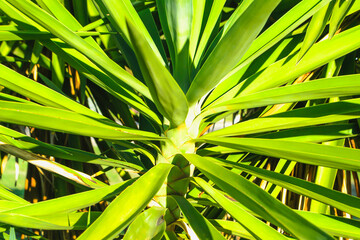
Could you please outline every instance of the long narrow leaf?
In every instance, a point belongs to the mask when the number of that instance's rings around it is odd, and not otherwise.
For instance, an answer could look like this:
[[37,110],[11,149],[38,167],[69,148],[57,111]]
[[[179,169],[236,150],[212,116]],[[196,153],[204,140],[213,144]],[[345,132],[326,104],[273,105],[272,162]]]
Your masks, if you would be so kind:
[[[218,84],[222,77],[236,65],[239,61],[252,42],[261,30],[270,14],[280,1],[278,0],[273,0],[264,2],[260,0],[255,0],[237,20],[236,22],[218,44],[199,71],[192,83],[187,93],[187,97],[190,105],[194,104],[198,100],[209,91]],[[223,62],[225,58],[227,62]]]
[[12,213],[21,214],[34,217],[54,214],[61,213],[68,213],[90,206],[99,202],[103,200],[109,199],[115,196],[121,192],[134,182],[134,180],[129,180],[118,184],[97,189],[83,192],[62,197],[40,202],[20,207],[3,212],[4,213]]
[[[184,154],[183,156],[198,168],[212,181],[232,197],[262,217],[282,227],[300,239],[333,239],[333,238],[297,214],[292,210],[286,206],[256,185],[239,175],[216,164],[209,161],[205,158],[192,154]],[[301,224],[301,228],[297,227]]]
[[84,239],[88,240],[93,239],[112,239],[122,231],[150,201],[153,198],[164,182],[172,166],[169,164],[159,164],[153,168],[140,178],[123,192],[110,204],[99,218],[84,232],[79,236],[78,240]]
[[332,103],[319,105],[311,107],[303,108],[298,109],[282,113],[275,114],[265,117],[249,120],[209,133],[207,137],[222,136],[236,136],[248,134],[252,134],[292,128],[317,125],[321,124],[330,123],[359,118],[360,114],[360,99],[353,99]]
[[209,240],[214,239],[225,239],[220,233],[220,232],[216,230],[214,226],[210,225],[212,224],[198,212],[195,207],[194,207],[184,198],[180,196],[174,196],[176,195],[172,196],[177,203],[182,212],[186,218],[199,239]]
[[204,137],[199,139],[199,141],[203,141],[209,143],[250,152],[262,155],[275,157],[298,161],[303,163],[324,166],[334,168],[356,171],[360,170],[360,151],[355,149],[317,144],[275,139],[245,138],[216,138]]
[[182,124],[187,116],[188,106],[185,95],[177,83],[165,67],[161,65],[160,61],[158,61],[150,47],[133,25],[129,21],[128,25],[130,37],[134,45],[134,49],[138,59],[140,67],[153,99],[158,109],[164,116],[170,120],[170,122],[176,126]]
[[218,159],[213,159],[215,162],[224,166],[237,168],[253,175],[260,178],[273,183],[277,185],[299,194],[304,195],[322,202],[342,210],[351,214],[358,217],[360,216],[360,211],[357,207],[360,203],[359,199],[353,196],[346,194],[315,184],[311,182],[274,172],[262,169],[248,165],[240,163],[235,163],[227,161],[223,161]]
[[160,137],[152,133],[123,127],[115,124],[106,123],[72,112],[64,110],[47,107],[29,105],[21,103],[17,103],[2,101],[1,102],[0,110],[1,108],[0,119],[2,121],[31,126],[51,130],[71,133],[108,139],[119,140],[132,139],[130,140],[139,139],[160,139]]
[[338,96],[348,96],[360,94],[360,85],[357,81],[360,75],[348,75],[344,76],[331,78],[321,79],[294,85],[271,89],[248,95],[242,95],[231,100],[226,101],[220,104],[210,107],[206,110],[210,113],[214,113],[252,108],[261,107],[270,105],[316,99],[326,98]]
[[131,224],[123,239],[124,240],[130,240],[138,238],[141,239],[149,239],[160,240],[164,232],[166,227],[166,223],[164,219],[165,211],[166,209],[159,207],[152,207],[145,211],[138,216],[136,218]]
[[55,35],[72,46],[79,51],[83,53],[90,59],[98,66],[106,72],[114,76],[118,79],[122,81],[127,85],[130,86],[146,96],[151,99],[150,95],[146,86],[145,86],[138,80],[128,73],[114,62],[103,54],[103,53],[92,47],[92,45],[82,39],[69,29],[61,23],[34,4],[27,0],[6,0],[13,5],[42,26]]
[[255,238],[260,239],[264,239],[268,238],[275,239],[287,239],[274,229],[266,225],[266,224],[255,217],[248,213],[243,209],[235,204],[228,198],[215,189],[201,178],[195,178],[195,182],[198,184],[216,201],[233,217],[252,234]]

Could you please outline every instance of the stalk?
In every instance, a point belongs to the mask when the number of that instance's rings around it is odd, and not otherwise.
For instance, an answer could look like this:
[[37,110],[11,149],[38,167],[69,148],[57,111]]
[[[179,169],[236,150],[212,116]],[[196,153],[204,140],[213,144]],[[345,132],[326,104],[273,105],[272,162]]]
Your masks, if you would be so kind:
[[184,153],[195,153],[195,144],[188,141],[192,139],[189,135],[188,129],[185,124],[182,124],[176,128],[168,130],[165,134],[169,138],[162,144],[161,148],[162,154],[158,156],[157,164],[163,162],[170,163],[176,166],[172,168],[165,182],[159,191],[155,199],[160,205],[167,209],[165,216],[165,219],[168,225],[176,221],[180,218],[180,211],[175,200],[171,197],[172,195],[183,196],[187,193],[189,186],[191,171],[189,162],[179,154]]

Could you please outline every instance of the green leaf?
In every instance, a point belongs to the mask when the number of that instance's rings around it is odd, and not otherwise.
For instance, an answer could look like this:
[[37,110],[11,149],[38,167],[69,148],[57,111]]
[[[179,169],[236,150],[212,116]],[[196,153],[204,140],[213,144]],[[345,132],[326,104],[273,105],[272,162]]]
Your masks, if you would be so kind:
[[316,126],[299,128],[292,129],[262,134],[253,135],[253,137],[271,139],[279,139],[296,141],[303,142],[310,142],[317,143],[331,141],[337,139],[343,139],[349,137],[355,136],[359,134],[359,132],[356,128],[356,123],[343,123],[341,124],[333,124]]
[[3,199],[16,202],[26,204],[30,204],[27,201],[13,193],[8,189],[0,185],[0,199]]
[[359,230],[360,226],[360,222],[357,220],[340,217],[333,216],[314,213],[310,212],[302,211],[298,211],[296,212],[312,223],[315,224],[328,233],[335,236],[341,236],[341,237],[357,239],[360,238],[360,234]]
[[102,71],[86,58],[86,57],[70,47],[65,45],[61,42],[52,40],[54,41],[43,41],[44,45],[52,51],[56,53],[63,58],[70,64],[76,68],[77,68],[80,73],[111,94],[122,101],[132,106],[140,112],[151,118],[155,123],[161,124],[159,117],[145,105],[144,101],[138,96],[127,88],[120,85],[120,83],[113,77],[109,75]]
[[121,81],[125,84],[131,87],[141,93],[145,96],[151,99],[150,95],[146,86],[142,84],[139,80],[135,78],[123,69],[103,53],[94,48],[92,45],[84,40],[64,25],[38,7],[38,6],[27,0],[6,0],[10,3],[17,8],[23,13],[42,26],[50,32],[82,53],[86,55],[90,60],[100,68],[109,74],[113,76]]
[[68,213],[90,206],[95,204],[101,201],[109,199],[115,196],[121,192],[134,182],[134,180],[129,180],[118,184],[110,186],[103,187],[98,189],[92,190],[57,198],[28,205],[2,212],[3,213],[21,214],[23,215],[37,217],[54,214],[61,213]]
[[[34,139],[18,132],[7,128],[0,125],[0,134],[4,137],[11,137],[11,144],[16,147],[25,150],[29,150],[34,153],[43,154],[69,160],[94,164],[99,164],[107,166],[121,167],[141,171],[143,170],[143,167],[127,162],[115,159],[107,158],[103,156],[88,152],[73,148],[55,145],[48,144]],[[131,143],[128,143],[128,147],[131,148]],[[141,151],[145,154],[147,152]],[[138,152],[141,152],[140,148]]]
[[[157,115],[146,106],[141,99],[126,86],[122,86],[118,79],[112,75],[108,75],[94,64],[84,55],[60,41],[53,40],[53,41],[46,40],[41,42],[45,45],[44,46],[63,58],[67,62],[72,66],[76,68],[79,72],[111,94],[132,106],[142,113],[149,117],[157,123],[161,125],[161,122]],[[5,13],[13,18],[18,22],[25,24],[26,27],[32,29],[35,27],[41,30],[43,29],[18,10],[10,5],[6,2],[0,0],[0,7]],[[89,39],[84,40],[89,42]]]
[[[203,25],[206,18],[205,13],[206,6],[207,2],[208,4],[210,3],[205,0],[193,0],[192,3],[193,14],[192,15],[192,24],[190,33],[189,44],[189,50],[190,58],[193,59],[195,55],[197,48],[199,40],[201,37],[202,25]],[[159,2],[156,3],[159,5]]]
[[143,209],[155,195],[163,184],[172,166],[169,164],[158,164],[140,178],[133,184],[125,190],[113,201],[111,203],[97,220],[84,232],[79,236],[78,240],[85,239],[89,240],[94,239],[112,239],[118,235]]
[[237,222],[228,220],[210,219],[210,221],[218,230],[227,234],[229,234],[246,238],[247,239],[255,240],[256,238],[247,231],[246,228]]
[[310,17],[332,0],[301,0],[297,5],[292,8],[285,14],[276,22],[272,25],[254,41],[254,42],[241,60],[236,69],[239,69],[243,66],[252,61],[277,43],[291,32],[302,24]]
[[[360,28],[358,25],[335,36],[330,40],[321,41],[313,45],[312,47],[302,59],[301,61],[297,63],[297,55],[295,54],[291,55],[280,60],[273,64],[263,71],[257,73],[248,78],[231,90],[231,92],[236,94],[239,93],[242,95],[256,92],[285,84],[304,74],[317,68],[331,61],[349,53],[359,48],[360,46]],[[332,48],[332,52],[328,50]]]
[[[53,38],[57,38],[56,36],[48,32],[44,31],[28,31],[30,30],[23,31],[19,30],[21,31],[0,31],[0,41],[11,41],[32,40],[45,40]],[[99,36],[105,33],[93,32],[76,32],[75,34],[81,37],[95,36]]]
[[[65,227],[67,230],[70,226],[72,230],[84,230],[100,216],[102,212],[96,211],[92,211],[92,210],[88,212],[74,212],[72,213],[58,214],[37,216],[37,218],[50,223],[60,226]],[[64,230],[64,228],[61,229]]]
[[44,105],[74,111],[94,118],[101,119],[106,119],[106,118],[97,113],[92,111],[89,109],[65,96],[30,79],[25,77],[5,66],[0,63],[0,71],[4,73],[4,74],[0,76],[0,84],[14,91],[35,101]]
[[259,133],[292,128],[317,125],[321,124],[330,123],[359,118],[360,114],[360,99],[354,99],[342,101],[333,103],[317,105],[317,106],[302,108],[282,113],[275,114],[265,117],[248,120],[207,134],[208,137],[223,136],[235,136]]
[[356,74],[357,75],[349,75],[337,77],[321,79],[303,83],[282,87],[261,91],[253,94],[243,95],[213,106],[207,108],[203,114],[204,115],[229,111],[245,109],[260,107],[277,104],[295,102],[316,99],[326,98],[338,96],[349,96],[358,94],[360,91],[360,84],[357,80],[360,75]]
[[129,139],[133,140],[138,139],[160,139],[162,138],[153,133],[123,127],[114,123],[104,122],[76,113],[64,110],[48,107],[38,106],[4,101],[0,101],[1,105],[0,120],[6,122],[14,123],[22,125],[27,125],[44,129],[82,135],[90,136],[107,139],[120,140],[124,140]]
[[166,228],[166,223],[164,217],[166,209],[159,207],[151,207],[151,208],[138,215],[129,227],[123,239],[123,240],[142,239],[149,239],[160,240]]
[[[18,199],[13,199],[5,200],[1,199],[0,202],[0,212],[5,211],[16,208],[21,207],[26,205],[30,205],[32,203],[27,202],[26,200],[22,199],[22,201],[16,200]],[[0,188],[4,189],[0,184]]]
[[[243,75],[246,69],[245,67],[250,64],[253,65],[255,60],[261,64],[264,64],[265,60],[263,54],[272,47],[303,23],[311,16],[327,4],[331,0],[305,0],[301,1],[267,29],[258,37],[254,41],[237,66],[222,79],[221,89],[218,85],[212,94],[213,98],[217,98],[236,85],[239,81],[239,75]],[[297,48],[293,46],[289,46],[283,50],[289,48],[294,50]],[[266,66],[273,63],[274,62],[269,62]],[[226,99],[230,99],[234,96],[230,96]],[[216,91],[220,93],[215,94],[213,93]],[[239,9],[239,13],[244,10]],[[248,8],[245,4],[244,8]],[[259,71],[262,71],[260,67]],[[249,2],[247,1],[242,4]],[[289,54],[288,52],[285,56]]]
[[251,4],[253,0],[249,0],[251,1],[243,1],[239,4],[235,10],[231,15],[230,17],[226,22],[223,28],[222,36],[224,36],[227,32],[234,24],[236,21],[250,5]]
[[156,58],[153,51],[130,21],[128,25],[130,37],[134,45],[134,50],[140,65],[140,67],[153,99],[159,111],[173,124],[177,126],[183,123],[187,115],[188,109],[187,99],[179,86],[168,71]]
[[323,145],[311,143],[304,143],[300,142],[276,139],[245,138],[213,138],[204,136],[196,141],[209,143],[258,154],[268,156],[287,159],[309,164],[341,169],[345,169],[354,171],[358,171],[360,168],[360,150],[342,147]]
[[234,218],[253,235],[256,239],[267,239],[265,238],[274,239],[287,239],[274,229],[247,212],[239,206],[232,202],[229,198],[222,194],[201,178],[194,178],[195,182],[211,196],[217,202]]
[[216,0],[212,2],[211,9],[208,17],[206,20],[206,24],[202,33],[199,44],[198,44],[195,57],[194,60],[194,67],[197,68],[201,62],[202,58],[205,54],[206,47],[211,39],[210,37],[215,30],[217,30],[216,24],[217,24],[226,1],[224,0]]
[[280,42],[245,66],[243,66],[240,68],[237,67],[223,78],[223,81],[210,93],[202,107],[204,108],[208,106],[220,103],[230,99],[234,96],[227,96],[230,94],[225,94],[228,90],[235,86],[240,82],[245,79],[257,72],[265,69],[272,64],[277,61],[290,54],[290,55],[296,52],[301,46],[303,36],[299,35],[291,36],[280,41]]
[[336,0],[334,7],[329,24],[329,38],[332,38],[335,34],[336,32],[339,28],[342,22],[346,16],[351,7],[355,1],[353,0]]
[[165,63],[159,51],[141,19],[133,6],[132,1],[128,0],[116,1],[118,0],[94,0],[99,6],[104,15],[106,15],[110,22],[112,27],[118,32],[119,32],[129,45],[132,46],[133,42],[130,38],[129,30],[126,22],[130,21],[136,26],[136,30],[139,31],[144,39],[154,52],[155,58],[165,67]]
[[12,227],[10,227],[10,231],[9,240],[16,240],[16,233],[14,228]]
[[225,239],[208,220],[199,213],[184,197],[178,196],[173,195],[172,197],[177,203],[181,211],[184,215],[199,239],[206,240],[219,239]]
[[193,7],[192,0],[164,0],[156,2],[160,20],[162,26],[166,37],[167,44],[171,50],[171,54],[173,73],[174,78],[184,92],[187,90],[190,84],[190,68],[189,41],[192,23]]
[[[24,150],[29,150],[34,153],[49,155],[63,159],[69,160],[86,163],[117,167],[134,170],[137,171],[141,171],[145,169],[141,166],[128,162],[116,159],[109,158],[89,152],[73,148],[66,147],[62,146],[56,146],[48,144],[43,143],[39,141],[35,143],[25,142],[22,140],[29,140],[21,138],[21,141],[13,140],[12,144],[17,147]],[[16,145],[13,143],[16,141]]]
[[292,210],[286,206],[256,185],[254,183],[250,182],[241,176],[214,163],[202,157],[192,154],[183,154],[183,156],[198,168],[207,177],[228,194],[239,202],[265,219],[283,228],[298,238],[303,239],[333,239],[333,238],[297,214]]
[[70,12],[66,10],[65,6],[60,3],[59,1],[53,0],[45,0],[47,1],[41,0],[36,0],[37,4],[43,9],[50,14],[54,16],[61,22],[65,24],[71,29],[75,31],[82,27],[77,21],[71,14]]
[[313,16],[307,29],[304,41],[303,42],[297,61],[299,62],[300,60],[311,47],[318,39],[320,37],[324,30],[331,15],[335,1],[332,1],[320,10],[315,14]]
[[44,169],[59,175],[63,177],[67,180],[70,180],[87,187],[97,188],[102,187],[106,184],[86,174],[72,169],[59,163],[55,162],[28,152],[18,148],[12,145],[12,139],[8,137],[2,136],[0,134],[0,150],[22,159],[36,166]]
[[193,80],[187,93],[187,97],[190,105],[192,105],[204,95],[217,85],[224,76],[238,63],[245,52],[264,26],[269,16],[273,10],[281,0],[271,0],[264,2],[260,0],[255,0],[237,20],[220,42],[217,45],[205,62]]
[[236,163],[214,158],[210,160],[224,166],[236,168],[253,175],[259,178],[270,182],[287,189],[288,190],[308,197],[317,200],[334,207],[349,213],[352,215],[359,217],[360,215],[360,211],[358,207],[360,203],[360,199],[353,196],[318,185],[314,183],[293,177],[271,171],[266,170],[248,165],[240,163]]
[[[360,226],[360,222],[356,220],[326,215],[304,211],[295,211],[300,215],[309,221],[318,226],[329,234],[337,236],[356,239],[360,237],[360,233],[359,230]],[[216,219],[209,221],[218,229],[226,233],[235,235],[251,239],[255,239],[246,231],[246,229],[236,222],[225,220],[220,220]]]
[[54,224],[50,223],[34,217],[28,216],[22,214],[12,213],[0,213],[0,222],[14,226],[26,228],[38,229],[55,230],[69,230],[72,228],[70,227],[61,226]]
[[[333,189],[336,178],[337,177],[338,169],[329,168],[319,166],[316,171],[316,176],[314,182],[315,184],[320,185],[327,188]],[[310,210],[312,212],[322,213],[326,214],[329,206],[320,202],[313,200],[311,201]],[[343,147],[345,143],[345,139],[341,139],[329,142],[324,142],[325,145],[339,146]]]
[[151,11],[150,9],[145,9],[138,12],[138,13],[141,19],[148,31],[159,51],[163,59],[166,63],[166,65],[168,65],[167,58],[165,51],[164,46],[161,39],[160,38],[160,34],[157,26]]

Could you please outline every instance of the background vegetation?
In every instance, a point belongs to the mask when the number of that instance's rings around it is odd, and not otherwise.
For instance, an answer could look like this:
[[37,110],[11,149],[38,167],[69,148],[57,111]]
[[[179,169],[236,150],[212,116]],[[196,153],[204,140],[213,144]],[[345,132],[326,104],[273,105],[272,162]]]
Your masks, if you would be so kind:
[[358,173],[360,169],[359,133],[360,103],[359,59],[360,35],[360,0],[153,0],[0,0],[0,145],[1,157],[0,200],[0,239],[9,239],[292,239],[360,239],[360,190]]

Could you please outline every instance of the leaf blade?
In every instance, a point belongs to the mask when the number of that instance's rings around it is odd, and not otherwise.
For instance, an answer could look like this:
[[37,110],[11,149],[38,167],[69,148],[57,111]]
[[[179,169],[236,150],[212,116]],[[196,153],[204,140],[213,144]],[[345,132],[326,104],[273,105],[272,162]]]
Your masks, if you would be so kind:
[[200,239],[208,240],[215,239],[225,239],[215,228],[215,227],[211,225],[211,223],[198,212],[184,197],[178,196],[173,195],[172,197],[177,203],[183,213],[187,219],[190,225]]
[[[158,164],[140,178],[133,184],[125,190],[110,204],[99,218],[85,231],[80,235],[78,239],[100,239],[98,238],[112,239],[127,226],[148,203],[153,198],[164,182],[172,166],[169,164]],[[114,218],[114,212],[117,216],[119,217]]]
[[183,123],[187,115],[188,110],[188,106],[186,98],[180,87],[168,71],[156,58],[151,48],[145,41],[141,35],[136,29],[131,22],[127,22],[130,38],[134,45],[134,50],[137,56],[143,75],[148,86],[153,99],[158,109],[165,117],[169,119],[171,123],[177,126]]
[[[297,214],[292,210],[264,191],[256,185],[243,178],[243,177],[235,173],[209,161],[202,157],[192,154],[183,154],[183,156],[201,170],[208,178],[242,204],[246,205],[250,209],[264,218],[282,227],[299,238],[305,238],[333,239],[333,238]],[[301,229],[297,228],[301,224]]]
[[[236,21],[236,23],[229,29],[227,33],[215,48],[197,74],[192,82],[186,95],[190,105],[194,104],[198,100],[215,86],[227,72],[231,70],[239,61],[266,22],[267,18],[280,1],[276,0],[266,1],[266,2],[255,0]],[[227,59],[225,63],[219,64],[223,59]],[[235,39],[237,43],[234,47],[234,45]],[[255,21],[253,16],[257,16]]]
[[199,141],[204,141],[209,143],[250,152],[262,155],[275,157],[302,162],[308,164],[318,165],[327,167],[357,171],[360,169],[360,150],[353,149],[342,147],[292,141],[276,139],[245,138],[210,138],[205,136],[199,139]]

